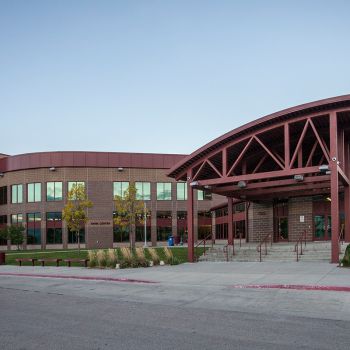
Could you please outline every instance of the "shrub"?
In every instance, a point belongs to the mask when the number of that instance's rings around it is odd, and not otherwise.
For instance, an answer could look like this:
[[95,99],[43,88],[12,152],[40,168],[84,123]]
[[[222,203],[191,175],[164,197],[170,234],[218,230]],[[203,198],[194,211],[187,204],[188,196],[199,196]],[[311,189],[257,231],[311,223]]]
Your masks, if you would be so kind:
[[165,247],[164,250],[165,259],[165,263],[168,264],[172,265],[174,257],[172,252],[169,248]]
[[343,259],[342,258],[342,262],[343,266],[350,266],[350,243],[346,248]]
[[145,267],[149,266],[148,265],[147,258],[146,260],[144,249],[142,248],[136,248],[135,251],[135,257],[137,258],[138,266]]
[[124,247],[120,249],[121,255],[122,255],[121,268],[132,267],[135,265],[133,256],[130,249],[126,247]]
[[118,261],[117,252],[113,249],[108,249],[106,256],[107,260],[106,265],[111,268],[115,268]]
[[101,268],[102,268],[106,267],[107,263],[107,259],[106,252],[104,250],[100,249],[101,250],[98,250],[96,254],[97,262],[97,266]]
[[159,265],[160,261],[159,257],[156,251],[157,250],[153,248],[149,248],[148,251],[149,254],[154,265]]
[[95,250],[90,250],[88,251],[89,267],[94,268],[92,267],[96,267],[97,263],[97,255]]

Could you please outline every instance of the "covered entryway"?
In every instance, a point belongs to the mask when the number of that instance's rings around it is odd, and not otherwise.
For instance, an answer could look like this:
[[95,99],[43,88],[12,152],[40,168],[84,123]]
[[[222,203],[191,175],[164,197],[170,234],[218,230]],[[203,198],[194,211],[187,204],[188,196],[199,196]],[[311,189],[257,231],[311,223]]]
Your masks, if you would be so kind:
[[[312,197],[319,195],[328,195],[332,203],[331,210],[332,224],[326,215],[324,221],[325,229],[323,237],[327,237],[331,231],[331,262],[338,262],[339,256],[340,212],[339,193],[344,193],[344,213],[345,239],[350,242],[350,210],[349,151],[350,95],[310,103],[278,112],[249,123],[230,132],[209,143],[182,160],[169,171],[168,175],[178,180],[187,181],[188,187],[188,228],[189,260],[194,261],[194,224],[193,220],[194,190],[199,189],[227,197],[228,207],[228,245],[234,245],[234,212],[232,204],[235,200],[252,203],[246,214],[246,236],[252,242],[261,240],[264,235],[272,235],[276,241],[286,240],[294,241],[307,230],[308,239],[313,240]],[[274,203],[280,203],[288,200],[288,215],[274,215]],[[322,221],[316,223],[321,227]]]

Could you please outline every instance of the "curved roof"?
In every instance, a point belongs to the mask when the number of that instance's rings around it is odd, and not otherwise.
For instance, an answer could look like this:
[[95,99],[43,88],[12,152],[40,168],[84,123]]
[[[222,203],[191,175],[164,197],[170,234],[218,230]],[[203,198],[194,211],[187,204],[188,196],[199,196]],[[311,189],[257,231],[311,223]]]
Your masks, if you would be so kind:
[[57,167],[90,167],[115,168],[119,167],[134,168],[168,169],[186,155],[172,154],[133,153],[109,152],[67,152],[45,152],[22,154],[0,158],[0,172],[5,172],[29,169]]
[[243,135],[251,133],[268,126],[281,122],[298,117],[315,113],[350,107],[350,95],[341,95],[343,96],[334,97],[320,100],[292,107],[260,118],[235,129],[213,140],[182,159],[169,170],[168,176],[175,178],[200,158],[228,143]]

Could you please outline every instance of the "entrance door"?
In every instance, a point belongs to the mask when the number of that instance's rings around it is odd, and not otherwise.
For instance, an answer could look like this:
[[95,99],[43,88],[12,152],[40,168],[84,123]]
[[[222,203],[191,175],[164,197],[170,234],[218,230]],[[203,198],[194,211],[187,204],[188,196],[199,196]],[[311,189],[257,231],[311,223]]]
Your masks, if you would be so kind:
[[274,237],[274,241],[276,242],[279,242],[288,241],[288,218],[286,217],[279,217],[275,219]]
[[323,215],[315,215],[314,218],[314,239],[317,240],[325,240],[326,236],[326,227],[325,216]]

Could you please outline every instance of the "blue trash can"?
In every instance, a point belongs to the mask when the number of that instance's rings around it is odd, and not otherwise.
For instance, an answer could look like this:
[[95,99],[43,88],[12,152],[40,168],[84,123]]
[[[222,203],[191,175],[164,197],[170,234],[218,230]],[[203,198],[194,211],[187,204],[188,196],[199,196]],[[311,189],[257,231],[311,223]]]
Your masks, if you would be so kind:
[[174,246],[174,237],[173,236],[169,236],[168,241],[168,246]]

